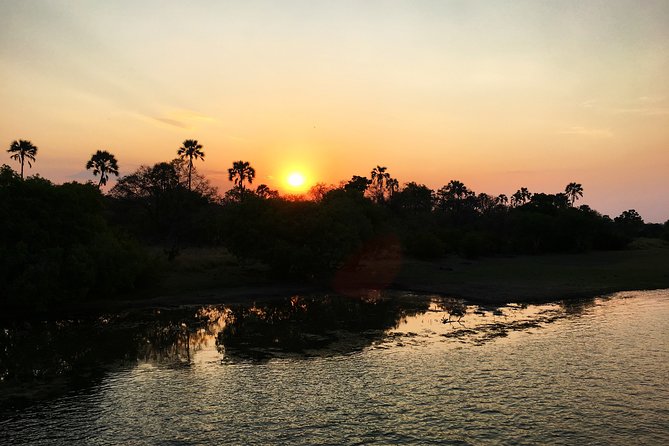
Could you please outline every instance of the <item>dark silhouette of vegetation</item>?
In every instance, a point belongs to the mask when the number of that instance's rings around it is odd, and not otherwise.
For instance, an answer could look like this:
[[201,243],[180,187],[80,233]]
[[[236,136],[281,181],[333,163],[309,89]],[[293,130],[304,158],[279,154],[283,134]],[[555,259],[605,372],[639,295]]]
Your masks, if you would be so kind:
[[[216,214],[214,205],[219,199],[216,189],[191,166],[182,159],[177,159],[170,162],[158,163],[151,167],[142,166],[136,171],[119,179],[110,192],[110,206],[115,223],[138,236],[153,243],[167,243],[172,251],[185,242],[201,242],[210,241],[215,238],[209,235],[212,231],[208,228],[206,236],[200,228],[208,227],[209,213]],[[190,181],[191,191],[186,187]]]
[[312,200],[316,202],[321,201],[324,197],[332,188],[324,183],[318,183],[311,187],[308,193],[308,197]]
[[355,175],[352,179],[345,184],[344,189],[348,192],[356,192],[362,195],[367,189],[372,182],[368,178]]
[[247,181],[251,185],[255,176],[255,169],[251,167],[249,162],[241,161],[237,161],[233,163],[233,167],[228,169],[229,181],[233,181],[240,199],[243,199],[245,194],[245,189],[244,182]]
[[275,190],[272,190],[270,187],[265,184],[260,184],[256,189],[255,194],[259,197],[265,199],[275,198],[279,198],[279,192]]
[[26,161],[29,167],[33,167],[31,162],[34,162],[37,154],[38,148],[29,141],[25,140],[18,140],[11,143],[10,147],[7,151],[12,154],[9,158],[19,161],[21,167],[20,176],[22,180],[24,177],[24,165]]
[[526,187],[522,187],[511,196],[511,205],[514,207],[520,206],[528,202],[532,196],[532,195]]
[[199,159],[204,160],[205,155],[203,151],[203,146],[196,140],[189,139],[184,141],[182,146],[178,149],[177,153],[180,158],[188,160],[188,190],[191,191],[191,181],[193,165],[193,159]]
[[142,283],[150,272],[148,259],[139,245],[110,226],[105,215],[103,196],[95,185],[72,183],[57,185],[38,177],[31,177],[23,180],[6,165],[0,168],[0,207],[2,215],[0,219],[0,305],[8,307],[30,307],[34,310],[50,308],[64,301],[80,301],[107,298],[121,292],[131,290]]
[[101,175],[98,184],[98,188],[107,184],[108,178],[110,174],[118,176],[119,175],[118,164],[115,156],[107,151],[102,151],[98,150],[95,154],[92,155],[90,160],[87,162],[86,167],[87,170],[93,169],[94,176]]
[[644,222],[642,218],[635,209],[631,209],[620,213],[622,214],[614,219],[615,223],[620,227],[624,234],[630,237],[635,237],[641,235],[644,228]]
[[569,200],[571,206],[573,206],[575,202],[581,197],[583,197],[583,188],[581,184],[572,182],[567,185],[565,189],[565,193]]
[[[669,225],[646,225],[635,210],[626,211],[613,220],[584,205],[574,206],[583,193],[582,185],[572,182],[559,193],[531,193],[524,186],[510,196],[474,192],[461,181],[451,180],[436,191],[412,181],[401,186],[382,165],[371,170],[371,179],[357,175],[337,186],[317,185],[310,190],[310,199],[281,195],[264,183],[251,190],[256,171],[247,161],[235,161],[227,173],[234,186],[222,199],[215,188],[196,170],[192,159],[203,159],[202,147],[194,140],[186,140],[179,152],[180,158],[142,167],[120,178],[106,196],[99,189],[118,168],[115,158],[109,152],[97,151],[86,164],[100,177],[98,185],[70,183],[57,186],[37,176],[24,180],[7,165],[0,170],[0,232],[0,301],[7,306],[35,302],[44,307],[63,301],[101,298],[138,287],[150,273],[155,263],[140,246],[158,246],[173,261],[184,246],[223,246],[242,263],[257,263],[269,268],[276,277],[306,280],[328,285],[356,276],[382,277],[365,269],[370,261],[386,263],[382,268],[396,268],[401,255],[432,259],[451,254],[472,258],[478,256],[567,252],[624,248],[635,236],[669,238]],[[17,142],[12,158],[30,162],[36,154],[28,145]],[[374,281],[357,279],[346,283],[373,285]]]
[[387,170],[387,167],[377,166],[371,171],[371,179],[367,187],[373,200],[382,205],[392,198],[393,194],[399,190],[399,183],[396,179],[392,178]]

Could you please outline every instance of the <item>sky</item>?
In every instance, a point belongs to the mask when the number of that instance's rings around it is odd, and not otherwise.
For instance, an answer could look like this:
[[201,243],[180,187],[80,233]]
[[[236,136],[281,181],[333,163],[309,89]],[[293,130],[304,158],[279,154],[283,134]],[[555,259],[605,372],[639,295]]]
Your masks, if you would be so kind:
[[[255,181],[288,192],[286,178],[295,170],[305,175],[307,185],[319,182],[336,184],[355,175],[368,175],[374,166],[383,165],[401,184],[412,180],[436,189],[456,178],[477,192],[513,194],[521,186],[535,192],[557,193],[573,180],[584,185],[583,203],[613,217],[632,207],[648,222],[665,222],[669,214],[669,1],[416,0],[410,1],[231,1],[209,0],[173,1],[66,1],[0,0],[0,145],[8,147],[14,139],[30,139],[39,149],[37,161],[29,171],[58,182],[90,180],[84,164],[96,150],[110,150],[117,158],[123,175],[140,166],[173,159],[184,139],[196,139],[204,146],[205,160],[195,166],[223,191],[230,187],[226,172],[235,160],[249,161],[257,173]],[[3,149],[0,162],[18,167]]]

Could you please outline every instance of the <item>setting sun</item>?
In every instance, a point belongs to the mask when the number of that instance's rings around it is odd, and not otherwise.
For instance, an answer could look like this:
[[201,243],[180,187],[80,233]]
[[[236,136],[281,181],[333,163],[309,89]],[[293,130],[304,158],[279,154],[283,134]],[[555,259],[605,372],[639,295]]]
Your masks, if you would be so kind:
[[304,185],[305,181],[304,175],[298,172],[292,172],[287,178],[287,182],[291,187],[296,188],[300,188]]

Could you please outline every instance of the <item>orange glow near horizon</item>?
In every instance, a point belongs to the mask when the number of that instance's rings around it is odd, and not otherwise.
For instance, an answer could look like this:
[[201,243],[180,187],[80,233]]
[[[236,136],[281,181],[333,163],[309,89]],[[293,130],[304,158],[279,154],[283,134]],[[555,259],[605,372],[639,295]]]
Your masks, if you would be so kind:
[[[669,134],[666,130],[669,113],[669,2],[646,2],[642,7],[630,0],[609,3],[583,2],[561,6],[548,2],[473,2],[415,0],[411,2],[329,2],[222,2],[203,0],[194,5],[170,0],[159,10],[151,3],[126,0],[77,2],[76,9],[61,1],[36,0],[32,2],[4,2],[0,22],[0,163],[18,168],[6,152],[13,140],[28,139],[40,149],[27,175],[38,174],[56,183],[93,179],[84,164],[97,149],[109,150],[118,159],[121,175],[130,174],[140,166],[172,160],[184,139],[198,139],[207,158],[194,164],[223,193],[232,186],[226,174],[233,161],[246,160],[257,170],[254,182],[288,194],[303,194],[316,183],[337,185],[355,175],[368,176],[375,165],[385,166],[401,185],[413,181],[437,189],[455,179],[477,192],[511,195],[522,186],[534,192],[557,193],[573,180],[584,185],[583,203],[613,217],[632,207],[651,223],[669,219]],[[304,178],[301,185],[287,179],[296,172]]]

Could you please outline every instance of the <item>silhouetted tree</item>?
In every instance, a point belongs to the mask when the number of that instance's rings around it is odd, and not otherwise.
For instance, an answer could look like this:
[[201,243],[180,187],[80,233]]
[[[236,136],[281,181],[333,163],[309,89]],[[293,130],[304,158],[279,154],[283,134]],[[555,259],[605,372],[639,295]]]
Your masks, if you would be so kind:
[[276,198],[280,197],[278,191],[270,189],[266,184],[261,184],[257,186],[255,193],[257,196],[264,199]]
[[426,186],[412,182],[406,184],[404,188],[392,196],[392,203],[395,208],[405,211],[414,212],[429,212],[432,210],[433,200],[433,191]]
[[387,167],[377,166],[371,171],[371,185],[373,189],[372,193],[374,198],[377,203],[383,203],[385,200],[385,192],[388,186],[388,181],[391,180],[390,174],[387,171]]
[[621,213],[621,216],[615,217],[614,221],[624,234],[630,237],[634,237],[639,236],[644,227],[644,222],[642,218],[635,209],[631,209]]
[[368,178],[360,176],[354,175],[351,180],[348,181],[344,186],[344,190],[348,192],[357,192],[361,194],[364,194],[371,182]]
[[87,162],[86,167],[87,170],[93,169],[94,176],[100,175],[98,186],[98,188],[106,184],[109,176],[111,174],[118,176],[119,174],[117,161],[114,155],[106,151],[102,151],[98,150],[95,154],[92,155],[90,160]]
[[554,214],[557,209],[564,209],[569,207],[568,198],[564,193],[553,194],[537,193],[533,193],[529,201],[523,206],[523,209],[534,210],[548,214]]
[[311,187],[309,191],[309,195],[313,201],[318,201],[322,200],[327,193],[335,187],[329,186],[324,183],[318,183]]
[[509,201],[508,197],[504,194],[499,194],[495,199],[496,204],[499,206],[501,206],[505,207],[508,205]]
[[205,177],[199,173],[195,165],[191,166],[189,165],[188,161],[182,158],[177,158],[168,163],[173,166],[179,179],[180,184],[187,188],[189,175],[191,179],[191,191],[195,192],[208,200],[208,201],[213,202],[219,198],[217,188],[211,185],[210,181]]
[[583,188],[581,184],[572,182],[567,185],[565,189],[565,193],[569,200],[571,206],[574,206],[574,204],[579,198],[583,196]]
[[107,222],[106,201],[94,184],[66,183],[59,186],[37,176],[22,179],[4,166],[0,170],[0,270],[0,308],[5,304],[23,306],[31,311],[47,308],[50,304],[57,308],[64,302],[72,302],[83,299],[108,297],[135,286],[148,265],[138,247]]
[[474,195],[474,192],[469,190],[462,182],[455,180],[451,180],[445,187],[446,192],[448,196],[458,200],[462,200],[470,196]]
[[[183,159],[176,159],[169,162],[158,163],[152,166],[142,166],[134,172],[119,179],[110,192],[113,197],[124,200],[154,197],[160,196],[168,192],[180,189],[184,191],[188,173]],[[211,203],[218,201],[217,190],[193,168],[192,172],[193,188],[190,195],[201,198]]]
[[451,180],[448,184],[444,186],[436,192],[436,199],[438,207],[443,210],[447,210],[456,211],[464,207],[464,204],[466,200],[475,196],[475,193],[467,188],[462,182],[455,180]]
[[643,223],[643,220],[636,210],[632,209],[620,213],[622,214],[613,220],[617,222]]
[[391,200],[394,195],[399,189],[399,184],[398,180],[393,178],[389,178],[387,181],[387,186],[389,193]]
[[11,142],[10,148],[6,151],[12,154],[9,158],[19,161],[21,168],[20,174],[22,179],[24,178],[24,164],[27,160],[29,167],[32,167],[31,161],[34,162],[38,149],[37,147],[33,145],[30,141],[24,140],[19,140]]
[[522,187],[512,195],[511,200],[511,206],[516,207],[521,206],[528,202],[532,196],[532,195],[526,187]]
[[9,186],[18,183],[21,179],[20,177],[9,165],[3,164],[0,168],[0,188]]
[[497,202],[495,198],[488,194],[484,193],[480,193],[476,198],[476,207],[479,212],[483,214],[487,213],[493,210],[497,206]]
[[186,188],[188,171],[185,160],[178,159],[171,162],[158,163],[152,166],[142,166],[134,172],[119,179],[108,195],[114,199],[109,201],[113,209],[112,217],[122,226],[150,241],[169,244],[168,258],[172,258],[177,253],[183,243],[209,241],[215,240],[217,232],[214,222],[217,216],[215,203],[219,202],[216,190],[210,186],[207,180],[200,177],[195,169],[191,170],[193,191]]
[[255,169],[251,167],[249,162],[243,161],[237,161],[233,163],[233,167],[228,169],[229,181],[233,181],[236,187],[240,193],[240,198],[244,199],[243,198],[245,189],[244,185],[244,181],[248,181],[251,185],[255,176]]
[[200,159],[204,160],[205,153],[202,150],[203,146],[199,144],[197,140],[193,140],[189,139],[184,141],[182,147],[179,148],[177,153],[180,157],[184,159],[188,159],[188,164],[189,168],[188,175],[188,190],[191,190],[191,177],[193,165],[193,159]]

